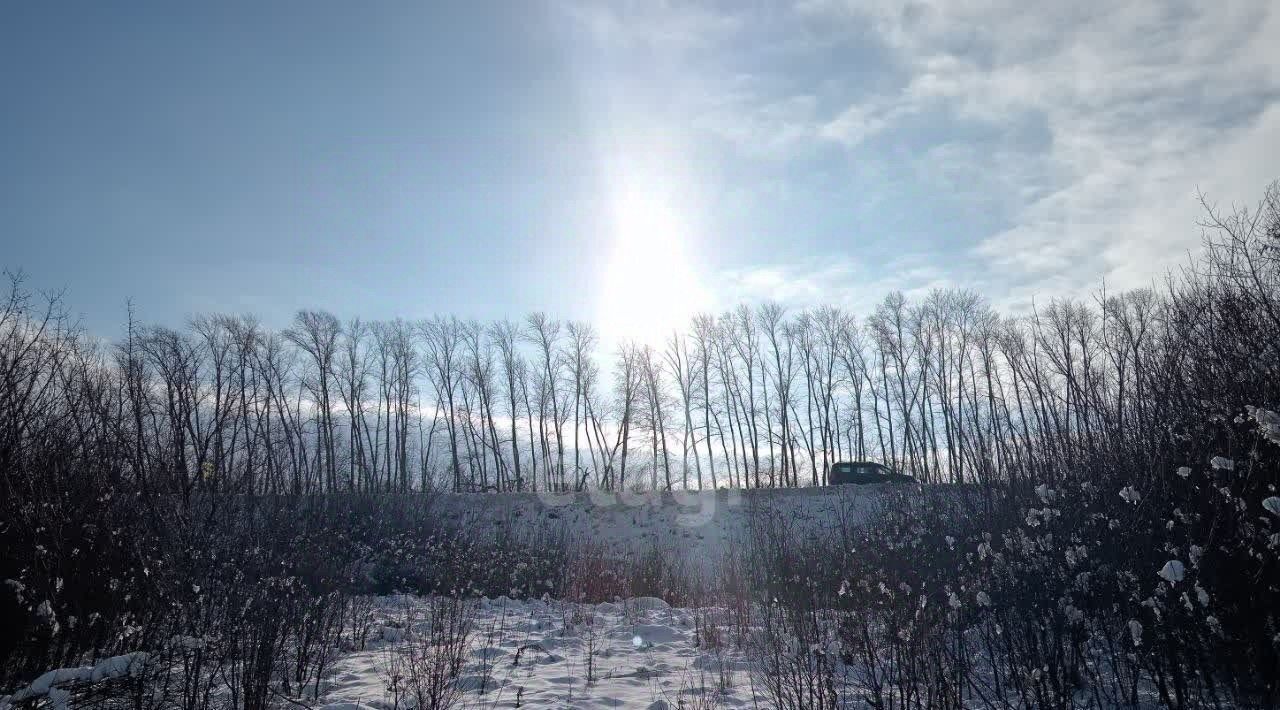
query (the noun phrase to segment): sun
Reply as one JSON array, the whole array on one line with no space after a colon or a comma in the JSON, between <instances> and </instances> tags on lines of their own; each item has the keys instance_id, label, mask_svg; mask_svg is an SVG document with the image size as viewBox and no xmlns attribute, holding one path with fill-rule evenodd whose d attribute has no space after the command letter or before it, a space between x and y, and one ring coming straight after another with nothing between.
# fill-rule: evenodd
<instances>
[{"instance_id":1,"label":"sun","mask_svg":"<svg viewBox=\"0 0 1280 710\"><path fill-rule=\"evenodd\" d=\"M633 340L659 346L677 329L683 328L691 316L706 307L708 300L689 255L690 237L688 225L660 192L641 189L628 189L615 196L613 207L612 247L603 280L598 321L605 340Z\"/></svg>"}]
</instances>

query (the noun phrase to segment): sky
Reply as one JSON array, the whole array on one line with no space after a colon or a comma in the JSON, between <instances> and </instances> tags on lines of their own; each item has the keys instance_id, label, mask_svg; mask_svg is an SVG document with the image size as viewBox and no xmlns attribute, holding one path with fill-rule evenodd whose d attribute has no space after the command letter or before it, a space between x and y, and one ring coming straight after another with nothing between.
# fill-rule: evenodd
<instances>
[{"instance_id":1,"label":"sky","mask_svg":"<svg viewBox=\"0 0 1280 710\"><path fill-rule=\"evenodd\" d=\"M1029 3L1023 0L719 2L502 0L456 3L273 0L267 3L20 2L5 7L0 35L0 268L26 271L31 286L65 289L68 306L99 337L119 336L130 302L141 320L176 325L199 313L252 313L280 327L300 308L324 308L343 318L519 318L532 311L593 322L606 339L655 337L699 312L773 299L793 309L831 302L864 313L892 289L915 295L940 287L971 289L1012 313L1055 298L1153 285L1200 245L1198 193L1223 207L1255 201L1280 168L1280 6L1270 1Z\"/></svg>"}]
</instances>

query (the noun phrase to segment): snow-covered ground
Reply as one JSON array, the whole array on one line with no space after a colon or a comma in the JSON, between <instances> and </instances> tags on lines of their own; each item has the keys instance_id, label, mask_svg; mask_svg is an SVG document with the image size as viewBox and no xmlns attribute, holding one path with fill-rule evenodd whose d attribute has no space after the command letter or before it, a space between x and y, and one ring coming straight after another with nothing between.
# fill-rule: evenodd
<instances>
[{"instance_id":1,"label":"snow-covered ground","mask_svg":"<svg viewBox=\"0 0 1280 710\"><path fill-rule=\"evenodd\" d=\"M432 635L432 604L463 605L469 631L456 674L443 672L440 687L456 687L457 697L440 707L473 708L636 708L727 707L760 706L761 696L753 687L744 654L724 636L706 633L707 628L724 629L724 610L675 609L655 597L634 598L613 603L585 604L537 600L485 599L465 601L400 595L376 598L361 648L354 633L347 636L347 650L328 668L318 697L306 697L290 705L333 710L415 708L409 658L416 649L419 658L436 652L442 637ZM21 701L43 701L53 708L73 707L72 691L105 680L135 674L148 662L148 653L135 653L103 660L93 666L52 670L10 696L0 696L0 709L15 707ZM225 699L221 689L213 697Z\"/></svg>"},{"instance_id":2,"label":"snow-covered ground","mask_svg":"<svg viewBox=\"0 0 1280 710\"><path fill-rule=\"evenodd\" d=\"M458 708L626 708L745 707L765 702L753 687L745 658L731 643L698 643L699 615L717 612L671 608L660 599L642 598L590 605L545 601L518 601L504 598L478 601L459 684ZM376 622L365 648L339 658L315 707L333 710L397 707L391 676L395 654L406 652L423 623L418 613L427 600L404 596L379 598ZM399 698L399 707L407 707L405 697Z\"/></svg>"},{"instance_id":3,"label":"snow-covered ground","mask_svg":"<svg viewBox=\"0 0 1280 710\"><path fill-rule=\"evenodd\" d=\"M435 503L443 518L483 535L505 530L524 535L562 531L570 541L589 541L620 557L654 547L679 550L693 560L714 564L733 545L742 543L753 521L782 520L793 526L796 533L813 532L834 528L844 522L864 521L876 504L884 485L777 489L684 491L636 494L599 492L559 494L544 493L442 494Z\"/></svg>"},{"instance_id":4,"label":"snow-covered ground","mask_svg":"<svg viewBox=\"0 0 1280 710\"><path fill-rule=\"evenodd\" d=\"M649 596L610 603L580 604L550 600L479 599L467 601L399 595L375 598L362 643L359 632L348 629L343 651L328 667L316 697L309 685L303 698L287 699L279 693L273 707L306 707L315 710L392 710L446 706L463 710L498 708L639 708L653 710L774 707L760 672L753 673L753 661L745 651L752 643L735 635L732 614L724 608L681 609ZM139 674L151 658L140 651L102 660L90 666L52 670L10 696L0 696L0 710L16 707L25 702L58 709L74 707L73 691L96 683ZM408 658L434 655L448 645L430 630L448 624L430 610L465 604L468 634L456 653L438 656L459 659L459 665L419 663L420 674L443 668L435 688L452 697L445 704L416 703ZM833 658L843 708L873 708L854 673ZM1142 681L1137 689L1135 708L1160 708L1160 700L1149 682ZM1086 687L1073 694L1079 706L1096 707L1095 699ZM1027 705L1016 693L1007 697L1008 707ZM990 679L980 672L980 684L990 689ZM226 699L220 688L212 695L215 702Z\"/></svg>"}]
</instances>

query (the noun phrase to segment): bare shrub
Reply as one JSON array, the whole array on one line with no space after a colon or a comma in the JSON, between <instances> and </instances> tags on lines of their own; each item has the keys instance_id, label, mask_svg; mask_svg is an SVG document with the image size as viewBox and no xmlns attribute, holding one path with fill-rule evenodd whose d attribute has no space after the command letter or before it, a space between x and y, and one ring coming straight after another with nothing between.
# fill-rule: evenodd
<instances>
[{"instance_id":1,"label":"bare shrub","mask_svg":"<svg viewBox=\"0 0 1280 710\"><path fill-rule=\"evenodd\" d=\"M421 710L440 710L456 706L464 690L459 682L466 658L475 621L476 608L474 603L458 597L434 596L423 599L421 603L406 605L403 622L407 631L404 643L390 650L387 667L388 685L399 707L399 698L405 698L411 707Z\"/></svg>"}]
</instances>

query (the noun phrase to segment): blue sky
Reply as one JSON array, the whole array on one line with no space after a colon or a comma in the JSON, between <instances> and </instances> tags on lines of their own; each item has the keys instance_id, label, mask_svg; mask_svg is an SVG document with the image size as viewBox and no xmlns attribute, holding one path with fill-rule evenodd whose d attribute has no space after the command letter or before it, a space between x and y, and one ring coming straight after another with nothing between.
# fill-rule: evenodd
<instances>
[{"instance_id":1,"label":"blue sky","mask_svg":"<svg viewBox=\"0 0 1280 710\"><path fill-rule=\"evenodd\" d=\"M1009 310L1053 297L1146 285L1198 245L1196 189L1225 203L1253 199L1280 173L1280 51L1280 10L1266 0L1221 3L1029 3L1013 0L906 3L826 0L697 3L524 1L518 2L32 3L7 7L0 35L0 266L26 269L35 285L67 288L71 307L100 336L118 335L129 298L144 320L176 323L199 312L252 312L279 326L299 307L327 308L342 317L518 317L532 309L595 322L607 337L642 336L682 323L690 311L774 298L795 308L828 301L863 310L891 289L972 288Z\"/></svg>"}]
</instances>

